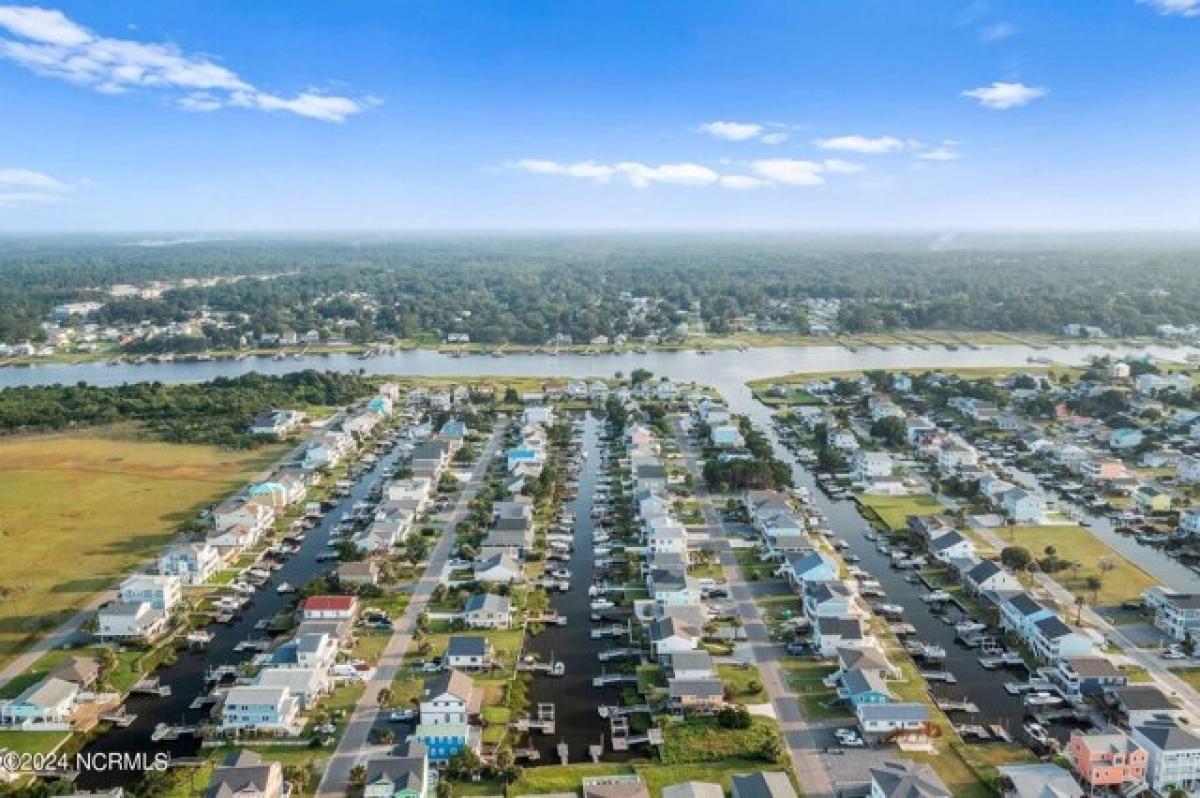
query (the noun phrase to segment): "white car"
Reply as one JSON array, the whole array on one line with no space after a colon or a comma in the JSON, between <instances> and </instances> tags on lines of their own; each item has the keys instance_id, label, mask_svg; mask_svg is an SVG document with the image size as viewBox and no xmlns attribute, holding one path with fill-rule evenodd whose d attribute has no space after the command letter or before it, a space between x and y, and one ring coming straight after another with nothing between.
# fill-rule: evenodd
<instances>
[{"instance_id":1,"label":"white car","mask_svg":"<svg viewBox=\"0 0 1200 798\"><path fill-rule=\"evenodd\" d=\"M853 729L835 729L835 736L840 744L847 747L860 747L865 744L863 739Z\"/></svg>"}]
</instances>

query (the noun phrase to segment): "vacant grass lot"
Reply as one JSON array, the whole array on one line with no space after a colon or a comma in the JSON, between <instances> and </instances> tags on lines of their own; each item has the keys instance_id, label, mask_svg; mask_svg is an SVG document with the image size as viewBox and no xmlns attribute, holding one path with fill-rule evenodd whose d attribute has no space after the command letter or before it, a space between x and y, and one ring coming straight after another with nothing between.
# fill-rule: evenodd
<instances>
[{"instance_id":1,"label":"vacant grass lot","mask_svg":"<svg viewBox=\"0 0 1200 798\"><path fill-rule=\"evenodd\" d=\"M55 626L93 594L117 581L121 575L166 545L177 525L202 507L220 499L259 472L282 453L279 446L248 452L226 451L207 446L167 444L139 440L129 427L69 434L18 437L0 440L0 519L0 592L0 662L10 657L37 634Z\"/></svg>"},{"instance_id":2,"label":"vacant grass lot","mask_svg":"<svg viewBox=\"0 0 1200 798\"><path fill-rule=\"evenodd\" d=\"M1152 578L1133 563L1114 551L1084 527L1072 524L1049 526L1018 526L996 530L996 534L1007 545L1023 546L1037 559L1044 557L1046 546L1054 546L1057 558L1078 564L1079 568L1069 567L1052 574L1054 580L1067 589L1098 605L1115 605L1127 600L1139 599L1146 588L1156 584ZM1090 576L1100 577L1102 584L1095 596L1086 583ZM1113 567L1107 572L1102 571L1099 563L1103 560Z\"/></svg>"},{"instance_id":3,"label":"vacant grass lot","mask_svg":"<svg viewBox=\"0 0 1200 798\"><path fill-rule=\"evenodd\" d=\"M908 515L926 515L942 513L946 509L930 495L894 496L862 495L857 498L863 507L872 511L893 531L903 531L907 528L906 519Z\"/></svg>"}]
</instances>

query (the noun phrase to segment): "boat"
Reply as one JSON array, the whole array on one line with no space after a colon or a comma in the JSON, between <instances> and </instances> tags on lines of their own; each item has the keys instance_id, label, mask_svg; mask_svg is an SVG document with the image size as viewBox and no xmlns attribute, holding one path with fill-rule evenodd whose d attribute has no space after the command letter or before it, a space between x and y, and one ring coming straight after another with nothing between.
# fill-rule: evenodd
<instances>
[{"instance_id":1,"label":"boat","mask_svg":"<svg viewBox=\"0 0 1200 798\"><path fill-rule=\"evenodd\" d=\"M612 609L615 605L611 600L601 597L590 602L590 609L595 611L598 610Z\"/></svg>"},{"instance_id":2,"label":"boat","mask_svg":"<svg viewBox=\"0 0 1200 798\"><path fill-rule=\"evenodd\" d=\"M1032 722L1024 724L1023 729L1029 737L1039 744L1045 746L1049 745L1050 739L1049 735L1044 727L1040 723Z\"/></svg>"},{"instance_id":3,"label":"boat","mask_svg":"<svg viewBox=\"0 0 1200 798\"><path fill-rule=\"evenodd\" d=\"M955 624L955 630L957 634L964 635L983 631L987 629L986 624L981 623L974 621L963 621Z\"/></svg>"},{"instance_id":4,"label":"boat","mask_svg":"<svg viewBox=\"0 0 1200 798\"><path fill-rule=\"evenodd\" d=\"M295 592L296 588L287 582L282 582L276 589L277 594L287 594Z\"/></svg>"},{"instance_id":5,"label":"boat","mask_svg":"<svg viewBox=\"0 0 1200 798\"><path fill-rule=\"evenodd\" d=\"M935 590L921 598L927 603L932 603L947 602L952 600L952 595L943 590Z\"/></svg>"},{"instance_id":6,"label":"boat","mask_svg":"<svg viewBox=\"0 0 1200 798\"><path fill-rule=\"evenodd\" d=\"M1063 698L1047 691L1036 691L1025 696L1024 701L1025 706L1037 707L1042 706L1046 707L1055 706L1063 702Z\"/></svg>"}]
</instances>

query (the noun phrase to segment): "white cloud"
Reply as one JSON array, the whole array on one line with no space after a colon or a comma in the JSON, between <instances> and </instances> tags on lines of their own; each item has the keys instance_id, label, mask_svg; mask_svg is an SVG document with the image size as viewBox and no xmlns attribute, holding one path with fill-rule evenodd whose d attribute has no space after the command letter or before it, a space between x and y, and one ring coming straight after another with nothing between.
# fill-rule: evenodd
<instances>
[{"instance_id":1,"label":"white cloud","mask_svg":"<svg viewBox=\"0 0 1200 798\"><path fill-rule=\"evenodd\" d=\"M707 185L719 181L720 175L709 167L691 163L665 164L653 167L634 162L623 162L616 165L616 169L628 178L635 187L644 188L653 183L664 183L691 186Z\"/></svg>"},{"instance_id":2,"label":"white cloud","mask_svg":"<svg viewBox=\"0 0 1200 798\"><path fill-rule=\"evenodd\" d=\"M65 201L76 187L44 173L24 168L0 168L0 207L15 207L25 205L38 205L53 204Z\"/></svg>"},{"instance_id":3,"label":"white cloud","mask_svg":"<svg viewBox=\"0 0 1200 798\"><path fill-rule=\"evenodd\" d=\"M616 171L613 167L588 161L571 164L562 164L554 161L541 159L524 159L506 163L508 168L530 172L535 174L556 175L605 181L612 177Z\"/></svg>"},{"instance_id":4,"label":"white cloud","mask_svg":"<svg viewBox=\"0 0 1200 798\"><path fill-rule=\"evenodd\" d=\"M194 111L211 111L230 106L285 112L324 121L339 122L370 107L371 102L333 95L310 89L288 98L258 88L206 56L186 54L173 44L150 43L98 36L56 10L27 6L0 6L0 29L15 38L0 37L0 56L42 76L63 80L107 94L120 94L134 89L184 93L173 100L178 107Z\"/></svg>"},{"instance_id":5,"label":"white cloud","mask_svg":"<svg viewBox=\"0 0 1200 798\"><path fill-rule=\"evenodd\" d=\"M789 159L764 159L751 162L751 167L755 174L769 181L792 186L808 187L822 185L825 181L821 174L824 167L820 164L812 161Z\"/></svg>"},{"instance_id":6,"label":"white cloud","mask_svg":"<svg viewBox=\"0 0 1200 798\"><path fill-rule=\"evenodd\" d=\"M867 170L862 164L840 159L817 161L780 158L754 160L741 165L748 168L749 174L724 174L706 165L686 162L651 165L634 161L624 161L609 165L593 161L563 162L546 159L528 158L504 162L504 168L533 174L566 177L601 183L619 179L636 188L643 189L659 184L695 187L716 186L733 190L751 190L777 185L808 187L820 186L826 182L826 175L859 173ZM721 166L731 166L735 163L722 158Z\"/></svg>"},{"instance_id":7,"label":"white cloud","mask_svg":"<svg viewBox=\"0 0 1200 798\"><path fill-rule=\"evenodd\" d=\"M988 86L962 91L961 96L977 100L982 106L997 110L1004 110L1023 106L1047 94L1047 89L1040 87L1032 87L1019 82L1005 82L997 81Z\"/></svg>"},{"instance_id":8,"label":"white cloud","mask_svg":"<svg viewBox=\"0 0 1200 798\"><path fill-rule=\"evenodd\" d=\"M741 190L748 190L760 188L770 185L768 181L755 177L744 175L727 175L720 178L720 186L727 188Z\"/></svg>"},{"instance_id":9,"label":"white cloud","mask_svg":"<svg viewBox=\"0 0 1200 798\"><path fill-rule=\"evenodd\" d=\"M1200 17L1200 0L1138 0L1140 4L1148 5L1160 14L1188 17Z\"/></svg>"},{"instance_id":10,"label":"white cloud","mask_svg":"<svg viewBox=\"0 0 1200 798\"><path fill-rule=\"evenodd\" d=\"M863 154L884 154L894 152L902 149L907 145L904 141L893 136L886 135L873 138L859 135L847 135L830 138L816 139L811 143L821 149L847 151Z\"/></svg>"},{"instance_id":11,"label":"white cloud","mask_svg":"<svg viewBox=\"0 0 1200 798\"><path fill-rule=\"evenodd\" d=\"M763 125L755 123L745 123L729 121L712 121L700 125L698 130L714 137L731 141L744 141L757 138L763 133Z\"/></svg>"},{"instance_id":12,"label":"white cloud","mask_svg":"<svg viewBox=\"0 0 1200 798\"><path fill-rule=\"evenodd\" d=\"M979 31L980 38L985 42L990 43L1002 41L1016 35L1021 31L1013 24L1006 21L1002 21L983 26Z\"/></svg>"},{"instance_id":13,"label":"white cloud","mask_svg":"<svg viewBox=\"0 0 1200 798\"><path fill-rule=\"evenodd\" d=\"M763 143L775 145L785 142L790 135L782 128L787 127L779 123L761 123L726 121L713 121L704 123L698 126L697 130L713 137L728 141L739 142L757 140Z\"/></svg>"},{"instance_id":14,"label":"white cloud","mask_svg":"<svg viewBox=\"0 0 1200 798\"><path fill-rule=\"evenodd\" d=\"M958 142L950 139L944 141L939 145L928 150L924 151L917 155L917 158L924 161L941 162L946 162L956 160L960 157L958 149Z\"/></svg>"},{"instance_id":15,"label":"white cloud","mask_svg":"<svg viewBox=\"0 0 1200 798\"><path fill-rule=\"evenodd\" d=\"M860 173L866 171L866 166L855 162L838 159L825 159L821 164L824 171L830 173L849 174Z\"/></svg>"}]
</instances>

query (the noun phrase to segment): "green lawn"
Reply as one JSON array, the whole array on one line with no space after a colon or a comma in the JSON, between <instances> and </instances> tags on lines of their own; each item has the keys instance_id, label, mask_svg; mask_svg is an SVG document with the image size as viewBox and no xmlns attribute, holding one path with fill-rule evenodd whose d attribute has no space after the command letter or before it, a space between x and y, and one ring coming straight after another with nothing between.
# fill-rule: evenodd
<instances>
[{"instance_id":1,"label":"green lawn","mask_svg":"<svg viewBox=\"0 0 1200 798\"><path fill-rule=\"evenodd\" d=\"M729 729L720 727L715 721L702 721L696 720L668 724L664 730L664 744L661 750L661 758L664 764L677 764L701 762L718 762L731 759L753 760L758 759L766 764L773 764L762 759L764 746L771 740L778 740L780 735L777 725L774 721L754 716L748 729Z\"/></svg>"},{"instance_id":2,"label":"green lawn","mask_svg":"<svg viewBox=\"0 0 1200 798\"><path fill-rule=\"evenodd\" d=\"M849 717L851 713L848 707L842 704L835 704L838 698L836 689L825 685L823 680L835 671L836 667L823 661L792 659L781 663L781 669L789 686L801 704L805 717L814 720Z\"/></svg>"},{"instance_id":3,"label":"green lawn","mask_svg":"<svg viewBox=\"0 0 1200 798\"><path fill-rule=\"evenodd\" d=\"M903 531L907 528L906 519L908 515L925 515L941 513L946 509L931 495L893 496L861 495L857 497L862 507L873 511L885 525L893 531Z\"/></svg>"},{"instance_id":4,"label":"green lawn","mask_svg":"<svg viewBox=\"0 0 1200 798\"><path fill-rule=\"evenodd\" d=\"M754 704L763 703L768 700L767 694L762 684L761 675L756 667L751 666L745 667L737 665L728 664L718 666L718 676L724 683L733 685L736 691L733 699L736 703L745 704Z\"/></svg>"},{"instance_id":5,"label":"green lawn","mask_svg":"<svg viewBox=\"0 0 1200 798\"><path fill-rule=\"evenodd\" d=\"M71 735L67 732L58 732L36 731L32 732L10 731L0 731L0 750L8 749L18 753L48 753L53 751Z\"/></svg>"},{"instance_id":6,"label":"green lawn","mask_svg":"<svg viewBox=\"0 0 1200 798\"><path fill-rule=\"evenodd\" d=\"M1052 574L1053 578L1066 589L1081 595L1090 602L1101 605L1117 605L1124 601L1139 599L1145 589L1157 583L1136 565L1114 551L1085 528L1074 524L1048 526L1015 526L996 530L996 534L1008 545L1024 546L1037 559L1043 557L1047 546L1054 546L1058 558L1078 564L1078 568L1067 568ZM1103 583L1095 595L1087 585L1088 576L1099 576ZM1104 572L1100 567L1101 560L1111 565L1111 570Z\"/></svg>"}]
</instances>

